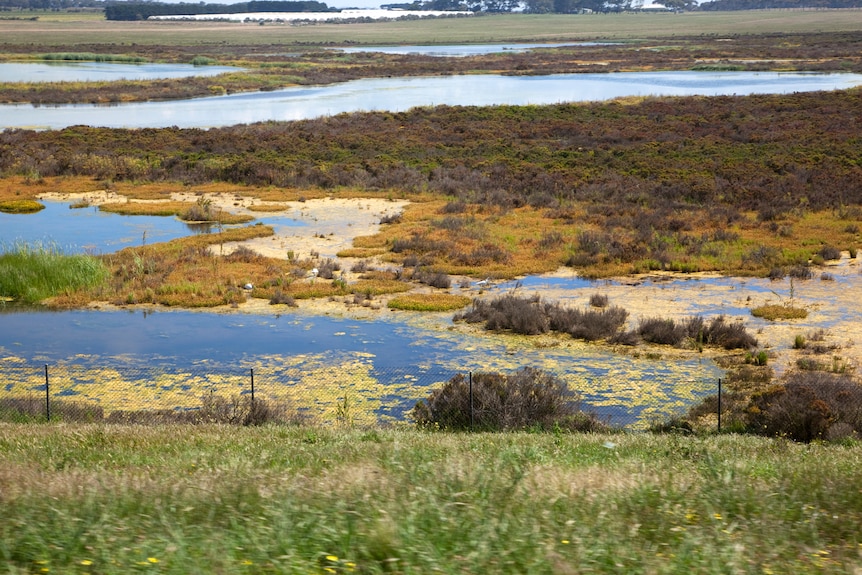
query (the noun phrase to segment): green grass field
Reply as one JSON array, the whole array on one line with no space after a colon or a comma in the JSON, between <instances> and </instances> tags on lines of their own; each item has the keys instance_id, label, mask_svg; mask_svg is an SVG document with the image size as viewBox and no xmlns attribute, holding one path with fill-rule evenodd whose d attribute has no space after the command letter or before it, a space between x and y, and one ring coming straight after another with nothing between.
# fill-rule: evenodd
<instances>
[{"instance_id":1,"label":"green grass field","mask_svg":"<svg viewBox=\"0 0 862 575\"><path fill-rule=\"evenodd\" d=\"M0 424L0 564L4 573L548 573L858 573L862 566L862 446L858 443L801 445L779 440L737 436L510 434L454 434L421 432L410 429L364 430L281 427L255 428Z\"/></svg>"},{"instance_id":2,"label":"green grass field","mask_svg":"<svg viewBox=\"0 0 862 575\"><path fill-rule=\"evenodd\" d=\"M558 15L500 15L471 18L384 22L353 24L322 24L309 26L168 22L108 22L89 13L72 13L63 18L49 14L34 21L0 20L0 46L38 42L47 46L81 44L116 44L120 46L134 44L198 45L213 44L342 44L346 43L379 44L428 44L539 41L550 42L599 39L617 40L682 36L730 37L747 34L758 34L857 31L862 23L862 10L701 12L674 14Z\"/></svg>"}]
</instances>

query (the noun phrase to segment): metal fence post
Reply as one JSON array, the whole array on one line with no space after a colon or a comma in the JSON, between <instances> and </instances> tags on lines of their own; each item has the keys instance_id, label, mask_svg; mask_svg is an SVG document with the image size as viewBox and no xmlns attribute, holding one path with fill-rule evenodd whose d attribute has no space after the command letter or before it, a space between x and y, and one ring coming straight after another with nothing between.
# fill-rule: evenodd
<instances>
[{"instance_id":1,"label":"metal fence post","mask_svg":"<svg viewBox=\"0 0 862 575\"><path fill-rule=\"evenodd\" d=\"M251 402L254 403L254 399L255 399L254 395L255 391L254 384L254 372L253 368L250 368L251 393Z\"/></svg>"},{"instance_id":2,"label":"metal fence post","mask_svg":"<svg viewBox=\"0 0 862 575\"><path fill-rule=\"evenodd\" d=\"M722 393L721 382L721 378L718 379L718 390L717 413L717 427L719 433L721 430L721 397Z\"/></svg>"},{"instance_id":3,"label":"metal fence post","mask_svg":"<svg viewBox=\"0 0 862 575\"><path fill-rule=\"evenodd\" d=\"M469 391L470 413L470 427L471 433L474 429L474 415L473 392L473 380L472 371L470 371L468 379L469 383Z\"/></svg>"},{"instance_id":4,"label":"metal fence post","mask_svg":"<svg viewBox=\"0 0 862 575\"><path fill-rule=\"evenodd\" d=\"M46 397L46 417L47 421L50 421L50 398L49 379L49 375L48 366L46 363L44 366L45 379Z\"/></svg>"}]
</instances>

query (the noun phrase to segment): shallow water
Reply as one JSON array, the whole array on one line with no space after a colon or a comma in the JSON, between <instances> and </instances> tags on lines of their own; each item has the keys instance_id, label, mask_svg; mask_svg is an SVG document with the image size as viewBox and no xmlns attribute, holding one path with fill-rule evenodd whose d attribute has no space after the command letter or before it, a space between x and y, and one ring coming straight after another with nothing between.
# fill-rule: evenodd
<instances>
[{"instance_id":1,"label":"shallow water","mask_svg":"<svg viewBox=\"0 0 862 575\"><path fill-rule=\"evenodd\" d=\"M99 211L96 206L70 209L70 202L44 201L45 209L31 214L9 214L0 212L0 252L6 247L19 243L57 247L65 253L87 253L95 255L111 253L124 248L157 242L163 242L197 233L216 233L219 229L211 225L186 223L173 216L166 217L123 215ZM286 233L287 229L308 227L309 223L289 216L262 214L256 221L273 226L276 233Z\"/></svg>"},{"instance_id":2,"label":"shallow water","mask_svg":"<svg viewBox=\"0 0 862 575\"><path fill-rule=\"evenodd\" d=\"M1 393L34 393L44 388L43 364L48 366L63 394L118 408L113 395L122 395L124 402L151 409L185 406L209 388L225 392L238 389L236 379L254 369L256 385L262 397L288 398L307 408L327 412L348 389L377 415L401 420L417 399L427 395L429 386L448 380L453 374L474 371L510 371L528 365L559 374L583 397L584 407L621 424L645 423L647 417L671 413L713 391L721 372L712 362L701 358L670 362L616 355L607 350L580 346L538 349L527 340L482 337L444 329L452 317L446 314L414 323L415 314L400 314L372 321L311 315L296 310L273 315L202 313L179 311L78 311L57 313L22 310L8 305L0 308L0 380L7 382ZM157 395L145 391L156 378L161 382Z\"/></svg>"},{"instance_id":3,"label":"shallow water","mask_svg":"<svg viewBox=\"0 0 862 575\"><path fill-rule=\"evenodd\" d=\"M60 62L0 62L0 82L26 82L30 83L49 82L77 82L166 79L199 76L211 76L239 70L238 68L226 66L194 66L190 64L121 63L99 62L81 62L64 61Z\"/></svg>"},{"instance_id":4,"label":"shallow water","mask_svg":"<svg viewBox=\"0 0 862 575\"><path fill-rule=\"evenodd\" d=\"M567 102L598 101L631 96L664 96L772 94L842 89L862 85L862 74L831 74L752 72L656 72L652 73L574 74L540 76L465 75L461 76L364 79L326 86L296 87L268 92L243 93L181 101L128 103L109 106L99 105L71 105L51 107L35 107L28 104L0 105L0 128L58 129L74 125L84 125L121 128L168 127L207 128L265 121L283 121L307 119L359 111L402 111L421 106L450 105L456 106L517 105L537 105Z\"/></svg>"},{"instance_id":5,"label":"shallow water","mask_svg":"<svg viewBox=\"0 0 862 575\"><path fill-rule=\"evenodd\" d=\"M412 54L441 57L465 57L501 53L518 53L538 49L569 47L612 45L612 43L592 42L574 42L570 43L510 43L488 44L428 45L371 46L338 48L338 50L347 53L376 52L388 54Z\"/></svg>"}]
</instances>

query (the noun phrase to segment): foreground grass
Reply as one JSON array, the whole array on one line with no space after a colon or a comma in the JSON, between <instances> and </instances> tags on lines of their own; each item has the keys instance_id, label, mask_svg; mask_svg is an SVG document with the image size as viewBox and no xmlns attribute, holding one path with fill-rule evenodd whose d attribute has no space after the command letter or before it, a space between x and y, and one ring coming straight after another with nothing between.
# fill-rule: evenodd
<instances>
[{"instance_id":1,"label":"foreground grass","mask_svg":"<svg viewBox=\"0 0 862 575\"><path fill-rule=\"evenodd\" d=\"M857 444L804 446L778 440L731 436L692 437L647 435L437 434L405 430L348 430L309 428L144 427L0 424L0 557L6 572L127 573L142 570L165 573L489 572L498 573L708 573L853 572L862 566L862 538L857 528L862 518L862 448Z\"/></svg>"}]
</instances>

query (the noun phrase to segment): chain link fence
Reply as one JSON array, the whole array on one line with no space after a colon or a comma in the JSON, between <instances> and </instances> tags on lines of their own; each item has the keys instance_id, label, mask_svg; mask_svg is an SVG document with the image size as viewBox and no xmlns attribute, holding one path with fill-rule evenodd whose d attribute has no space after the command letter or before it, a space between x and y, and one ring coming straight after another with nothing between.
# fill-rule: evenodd
<instances>
[{"instance_id":1,"label":"chain link fence","mask_svg":"<svg viewBox=\"0 0 862 575\"><path fill-rule=\"evenodd\" d=\"M333 366L290 365L231 368L195 365L187 368L163 365L99 367L72 364L42 365L0 365L0 420L39 421L43 420L124 423L202 423L255 424L273 422L330 425L340 424L373 426L415 421L413 409L421 399L427 403L433 391L438 391L454 378L466 385L474 379L474 371L450 371L415 368L379 368L359 360L352 364ZM682 413L704 397L717 394L721 381L696 379L660 386L654 381L615 381L611 375L587 378L570 374L547 374L565 384L563 398L566 406L615 428L640 429ZM472 423L486 406L474 399L471 385L468 398L458 397L448 409L467 410L463 417ZM524 403L536 407L542 402L534 391L518 391Z\"/></svg>"}]
</instances>

